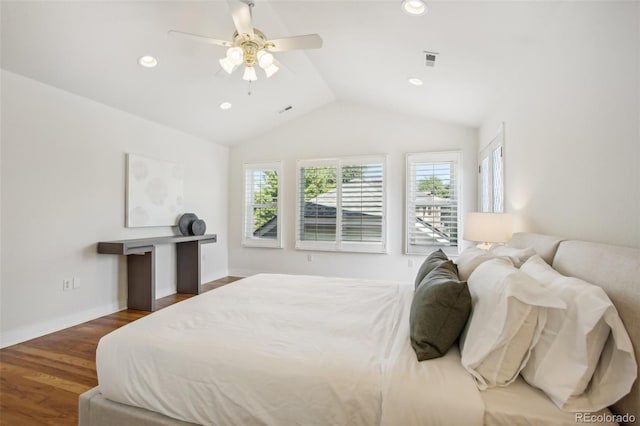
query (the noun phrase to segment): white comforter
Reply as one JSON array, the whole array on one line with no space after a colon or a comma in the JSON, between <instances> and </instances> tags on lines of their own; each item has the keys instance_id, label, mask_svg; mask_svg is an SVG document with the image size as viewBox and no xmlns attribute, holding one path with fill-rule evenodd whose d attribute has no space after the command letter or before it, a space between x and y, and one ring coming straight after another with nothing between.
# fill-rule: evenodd
<instances>
[{"instance_id":1,"label":"white comforter","mask_svg":"<svg viewBox=\"0 0 640 426\"><path fill-rule=\"evenodd\" d=\"M418 363L409 343L408 315L414 287L389 283L319 277L263 274L246 279L166 308L123 327L102 338L97 349L97 366L100 391L110 400L151 410L181 420L207 425L385 425L389 426L432 425L482 425L483 403L471 378L460 365L457 350L438 360Z\"/></svg>"}]
</instances>

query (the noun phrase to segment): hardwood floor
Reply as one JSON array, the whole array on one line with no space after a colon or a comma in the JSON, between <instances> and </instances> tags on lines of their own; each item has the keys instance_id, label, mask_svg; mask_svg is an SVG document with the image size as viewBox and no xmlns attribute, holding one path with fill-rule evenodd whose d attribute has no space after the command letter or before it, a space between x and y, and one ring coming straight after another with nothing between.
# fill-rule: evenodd
<instances>
[{"instance_id":1,"label":"hardwood floor","mask_svg":"<svg viewBox=\"0 0 640 426\"><path fill-rule=\"evenodd\" d=\"M97 385L95 361L95 353L99 339L108 333L126 324L149 314L149 312L128 309L0 350L0 425L10 426L51 425L78 425L78 395ZM186 294L176 294L157 300L158 310L193 296ZM236 281L240 277L227 277L203 285L203 290L208 291Z\"/></svg>"}]
</instances>

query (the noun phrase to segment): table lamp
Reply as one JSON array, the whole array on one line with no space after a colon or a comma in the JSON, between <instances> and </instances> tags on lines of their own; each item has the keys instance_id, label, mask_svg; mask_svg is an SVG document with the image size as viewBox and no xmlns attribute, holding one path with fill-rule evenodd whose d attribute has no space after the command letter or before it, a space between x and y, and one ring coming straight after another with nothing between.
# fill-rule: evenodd
<instances>
[{"instance_id":1,"label":"table lamp","mask_svg":"<svg viewBox=\"0 0 640 426\"><path fill-rule=\"evenodd\" d=\"M473 241L483 242L476 247L483 249L488 250L492 243L503 243L509 241L512 235L512 216L508 213L490 213L472 212L465 215L463 239Z\"/></svg>"}]
</instances>

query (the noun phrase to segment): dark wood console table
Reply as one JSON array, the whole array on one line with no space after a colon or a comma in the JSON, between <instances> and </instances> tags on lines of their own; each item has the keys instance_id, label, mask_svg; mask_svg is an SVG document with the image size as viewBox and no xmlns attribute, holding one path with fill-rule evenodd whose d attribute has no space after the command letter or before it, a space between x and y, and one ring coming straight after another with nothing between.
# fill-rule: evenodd
<instances>
[{"instance_id":1,"label":"dark wood console table","mask_svg":"<svg viewBox=\"0 0 640 426\"><path fill-rule=\"evenodd\" d=\"M178 293L200 294L201 290L200 280L201 276L201 245L218 241L216 234L197 236L171 236L102 242L98 242L98 253L122 255L127 256L128 299L127 304L128 308L147 311L155 311L156 307L155 288L155 244L176 244L177 262L177 289Z\"/></svg>"}]
</instances>

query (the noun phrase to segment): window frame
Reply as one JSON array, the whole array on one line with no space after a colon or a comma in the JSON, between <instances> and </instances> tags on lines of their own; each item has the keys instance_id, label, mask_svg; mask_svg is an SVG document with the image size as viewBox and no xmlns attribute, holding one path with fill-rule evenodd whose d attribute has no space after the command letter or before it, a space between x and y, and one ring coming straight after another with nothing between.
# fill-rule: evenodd
<instances>
[{"instance_id":1,"label":"window frame","mask_svg":"<svg viewBox=\"0 0 640 426\"><path fill-rule=\"evenodd\" d=\"M387 231L388 225L387 202L387 155L372 155L368 156L344 157L320 159L305 159L296 161L296 201L295 250L306 250L340 252L374 253L387 254ZM355 242L342 240L342 166L373 164L382 164L382 225L380 242ZM300 239L301 208L301 172L302 167L336 167L336 236L335 241L312 241Z\"/></svg>"},{"instance_id":2,"label":"window frame","mask_svg":"<svg viewBox=\"0 0 640 426\"><path fill-rule=\"evenodd\" d=\"M478 152L478 211L483 212L488 212L501 213L505 211L505 149L504 126L504 121L500 125L493 139ZM494 181L494 166L493 153L500 148L501 167L502 179L498 188ZM487 182L488 204L489 208L485 210L485 205L483 174L482 164L485 159L487 160ZM501 196L502 204L496 208L494 195L496 190L500 190Z\"/></svg>"},{"instance_id":3,"label":"window frame","mask_svg":"<svg viewBox=\"0 0 640 426\"><path fill-rule=\"evenodd\" d=\"M283 231L282 226L283 220L282 215L283 211L282 206L283 193L282 182L282 172L283 168L282 161L276 161L272 162L252 163L243 163L243 209L242 232L242 247L269 248L283 248ZM252 203L253 199L253 192L251 192L252 201L247 199L249 192L247 191L248 185L248 171L254 172L259 171L276 171L277 175L278 195L276 204L277 214L276 212L277 222L276 239L254 237L250 228L248 220L249 212L253 210L255 204ZM251 217L253 220L253 213Z\"/></svg>"},{"instance_id":4,"label":"window frame","mask_svg":"<svg viewBox=\"0 0 640 426\"><path fill-rule=\"evenodd\" d=\"M412 153L405 154L405 185L404 240L405 238L404 251L404 255L424 255L441 248L447 255L456 256L460 253L462 246L463 224L462 220L464 187L463 150L457 150L455 151L443 151ZM458 238L455 246L447 245L430 244L419 245L422 249L412 249L411 238L409 231L414 226L413 222L409 224L409 212L415 211L415 201L411 201L411 186L413 179L411 167L413 163L426 163L449 162L453 162L455 169L454 173L456 177L455 187L457 203L457 212L456 216L457 232Z\"/></svg>"}]
</instances>

